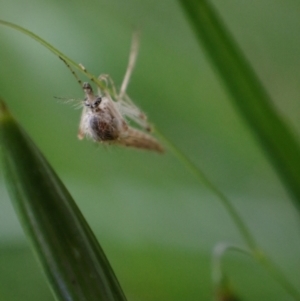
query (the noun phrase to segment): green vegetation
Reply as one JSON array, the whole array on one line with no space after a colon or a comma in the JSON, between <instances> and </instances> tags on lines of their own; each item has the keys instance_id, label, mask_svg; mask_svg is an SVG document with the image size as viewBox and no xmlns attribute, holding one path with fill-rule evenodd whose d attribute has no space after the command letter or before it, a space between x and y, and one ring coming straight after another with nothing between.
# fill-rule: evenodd
<instances>
[{"instance_id":1,"label":"green vegetation","mask_svg":"<svg viewBox=\"0 0 300 301\"><path fill-rule=\"evenodd\" d=\"M299 128L296 99L299 92L297 85L297 30L300 26L296 12L297 2L268 5L267 1L247 7L243 4L215 5L264 84L266 93L234 47L222 23L210 16L204 1L185 1L183 6L204 46L231 93L228 98L202 54L179 6L169 3L151 5L150 1L123 3L92 3L89 9L82 2L74 3L72 8L49 1L49 10L32 1L32 12L16 23L15 7L8 4L2 17L32 31L71 58L68 62L76 67L75 61L82 62L91 74L108 73L120 84L126 65L131 31L129 24L139 24L143 30L142 46L138 63L129 90L130 96L148 113L149 118L173 145L165 156L121 149L97 147L91 142L78 142L75 135L79 113L53 100L53 96L83 97L69 72L55 56L50 57L44 49L22 35L2 27L0 31L4 47L0 49L0 55L5 58L0 73L1 93L13 113L31 135L68 187L105 250L128 300L212 300L211 259L213 247L221 242L243 246L245 241L255 258L228 253L222 259L222 266L226 271L226 283L230 283L230 294L233 300L237 295L246 300L290 300L300 298L296 286L300 275L297 267L299 245L298 214L264 154L268 155L275 169L295 201L299 203L299 153L294 131ZM4 193L0 221L0 279L2 284L0 298L7 300L52 299L48 289L39 286L38 271L25 246L7 197ZM16 144L16 152L23 163L29 160L25 150ZM194 179L185 167L196 173L204 186ZM232 99L240 110L235 111L229 104ZM2 128L7 122L5 113L1 118ZM292 124L293 130L283 120L282 115ZM282 20L285 30L279 26L277 20ZM8 155L5 142L2 153ZM55 14L57 23L50 22ZM220 206L220 199L225 207Z\"/></svg>"}]
</instances>

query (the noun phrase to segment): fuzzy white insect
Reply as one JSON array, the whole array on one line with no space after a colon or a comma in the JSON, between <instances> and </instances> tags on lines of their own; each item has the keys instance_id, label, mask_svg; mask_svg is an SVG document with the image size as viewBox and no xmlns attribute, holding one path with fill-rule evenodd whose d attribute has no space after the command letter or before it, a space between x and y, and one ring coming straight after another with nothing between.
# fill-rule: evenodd
<instances>
[{"instance_id":1,"label":"fuzzy white insect","mask_svg":"<svg viewBox=\"0 0 300 301\"><path fill-rule=\"evenodd\" d=\"M128 65L119 93L118 94L112 79L107 75L100 75L98 79L108 88L102 91L98 86L98 94L95 94L90 84L86 82L83 84L76 74L64 59L61 58L76 78L82 87L85 93L85 98L83 102L83 109L79 127L78 138L82 139L86 136L93 139L94 141L109 144L114 144L160 152L163 152L163 148L157 140L149 134L151 127L147 121L146 115L134 104L126 93L126 91L131 75L134 68L138 52L139 44L139 38L137 34L133 34L131 49ZM140 129L132 127L129 122L135 123ZM80 65L85 72L87 70L81 65Z\"/></svg>"}]
</instances>

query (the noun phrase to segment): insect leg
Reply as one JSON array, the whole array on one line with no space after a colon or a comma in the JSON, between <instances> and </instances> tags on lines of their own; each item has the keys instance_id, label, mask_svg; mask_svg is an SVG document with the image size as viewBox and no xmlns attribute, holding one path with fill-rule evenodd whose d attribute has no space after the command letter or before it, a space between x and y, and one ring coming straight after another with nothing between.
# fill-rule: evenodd
<instances>
[{"instance_id":1,"label":"insect leg","mask_svg":"<svg viewBox=\"0 0 300 301\"><path fill-rule=\"evenodd\" d=\"M85 133L84 122L84 118L86 114L87 108L84 106L82 111L80 120L78 133L77 135L78 139L82 140L84 137Z\"/></svg>"},{"instance_id":2,"label":"insect leg","mask_svg":"<svg viewBox=\"0 0 300 301\"><path fill-rule=\"evenodd\" d=\"M131 49L130 51L128 65L126 71L120 90L118 97L120 99L122 99L124 96L126 92L127 87L129 83L133 70L134 69L138 53L139 47L140 36L140 32L139 31L135 31L132 36Z\"/></svg>"}]
</instances>

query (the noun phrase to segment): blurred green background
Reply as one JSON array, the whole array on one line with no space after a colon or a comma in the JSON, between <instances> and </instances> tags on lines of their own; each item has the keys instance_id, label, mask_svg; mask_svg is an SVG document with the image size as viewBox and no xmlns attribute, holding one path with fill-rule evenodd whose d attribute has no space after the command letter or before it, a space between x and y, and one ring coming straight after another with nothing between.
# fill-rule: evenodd
<instances>
[{"instance_id":1,"label":"blurred green background","mask_svg":"<svg viewBox=\"0 0 300 301\"><path fill-rule=\"evenodd\" d=\"M78 141L76 137L80 111L53 97L82 98L83 94L73 77L60 60L36 42L8 28L0 27L0 94L6 101L11 111L41 149L71 192L102 245L129 300L133 301L172 300L212 300L211 269L211 251L218 242L243 242L219 200L196 180L170 152L163 155L120 148L99 146L90 141ZM20 25L34 32L94 74L109 73L119 86L125 71L133 28L138 26L142 30L141 46L138 61L128 91L132 98L148 115L151 122L190 157L230 198L263 248L277 262L294 285L300 287L300 243L299 216L284 188L246 125L232 106L226 91L203 51L198 45L184 13L177 1L99 0L82 1L32 0L2 0L0 4L0 18ZM273 99L274 105L298 135L300 130L300 71L300 4L298 0L218 1L212 2L237 41ZM0 173L0 300L54 300L24 236L14 212ZM226 257L225 265L234 287L243 300L293 300L253 260L237 254L231 254Z\"/></svg>"}]
</instances>

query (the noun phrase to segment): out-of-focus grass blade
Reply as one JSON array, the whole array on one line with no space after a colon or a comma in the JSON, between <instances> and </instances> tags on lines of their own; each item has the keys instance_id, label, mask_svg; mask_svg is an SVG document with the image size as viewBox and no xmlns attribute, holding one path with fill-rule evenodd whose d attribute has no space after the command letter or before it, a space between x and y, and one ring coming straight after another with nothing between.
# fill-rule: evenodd
<instances>
[{"instance_id":1,"label":"out-of-focus grass blade","mask_svg":"<svg viewBox=\"0 0 300 301\"><path fill-rule=\"evenodd\" d=\"M281 116L275 111L267 94L253 71L217 15L207 0L179 0L186 11L198 38L218 71L231 94L232 100L250 126L288 189L296 201L298 209L300 209L300 147L295 137Z\"/></svg>"},{"instance_id":2,"label":"out-of-focus grass blade","mask_svg":"<svg viewBox=\"0 0 300 301\"><path fill-rule=\"evenodd\" d=\"M5 177L10 195L23 227L30 240L47 276L51 286L58 300L65 301L125 301L126 299L112 270L102 250L81 213L67 190L43 156L25 132L17 124L5 107L4 103L0 99L0 141Z\"/></svg>"}]
</instances>

